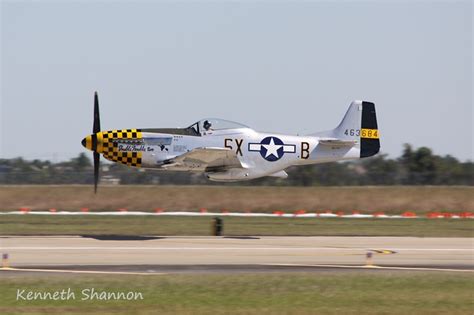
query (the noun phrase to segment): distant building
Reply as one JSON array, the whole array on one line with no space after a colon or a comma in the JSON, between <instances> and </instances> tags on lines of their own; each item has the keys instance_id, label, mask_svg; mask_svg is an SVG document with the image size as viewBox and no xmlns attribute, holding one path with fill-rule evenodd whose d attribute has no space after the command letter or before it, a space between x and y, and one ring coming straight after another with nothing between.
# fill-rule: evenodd
<instances>
[{"instance_id":1,"label":"distant building","mask_svg":"<svg viewBox=\"0 0 474 315\"><path fill-rule=\"evenodd\" d=\"M101 177L100 182L103 185L119 185L121 181L120 178L110 175L105 175Z\"/></svg>"}]
</instances>

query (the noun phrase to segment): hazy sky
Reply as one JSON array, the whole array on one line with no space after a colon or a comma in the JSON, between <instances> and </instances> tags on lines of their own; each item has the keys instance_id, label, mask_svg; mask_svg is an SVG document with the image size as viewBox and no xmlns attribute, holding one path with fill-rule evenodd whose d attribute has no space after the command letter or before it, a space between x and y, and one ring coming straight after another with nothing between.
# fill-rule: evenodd
<instances>
[{"instance_id":1,"label":"hazy sky","mask_svg":"<svg viewBox=\"0 0 474 315\"><path fill-rule=\"evenodd\" d=\"M1 129L0 156L64 160L85 151L79 141L92 130L93 91L99 91L103 129L186 126L207 116L239 121L258 130L294 134L305 134L333 128L338 124L352 99L375 101L378 114L382 151L395 158L400 155L403 143L432 147L437 154L450 154L462 160L472 159L473 153L473 23L473 6L471 1L406 1L398 2L308 1L174 2L80 1L69 3L38 1L1 1Z\"/></svg>"}]
</instances>

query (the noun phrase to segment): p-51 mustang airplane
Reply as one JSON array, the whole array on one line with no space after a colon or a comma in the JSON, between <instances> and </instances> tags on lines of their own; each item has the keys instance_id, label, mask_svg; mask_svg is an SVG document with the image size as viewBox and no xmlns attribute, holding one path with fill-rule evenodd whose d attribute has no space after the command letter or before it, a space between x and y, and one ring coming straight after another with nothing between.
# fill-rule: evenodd
<instances>
[{"instance_id":1,"label":"p-51 mustang airplane","mask_svg":"<svg viewBox=\"0 0 474 315\"><path fill-rule=\"evenodd\" d=\"M265 176L285 178L289 175L283 170L294 165L303 165L355 159L373 156L379 152L380 144L374 103L364 101L353 101L340 124L335 129L302 136L285 135L258 132L245 125L225 120L210 118L201 120L185 128L153 128L101 131L98 98L96 91L94 99L94 114L93 133L82 140L82 145L94 153L94 183L96 192L99 175L99 161L101 153L108 160L129 166L163 170L202 172L211 180L228 182L254 179Z\"/></svg>"}]
</instances>

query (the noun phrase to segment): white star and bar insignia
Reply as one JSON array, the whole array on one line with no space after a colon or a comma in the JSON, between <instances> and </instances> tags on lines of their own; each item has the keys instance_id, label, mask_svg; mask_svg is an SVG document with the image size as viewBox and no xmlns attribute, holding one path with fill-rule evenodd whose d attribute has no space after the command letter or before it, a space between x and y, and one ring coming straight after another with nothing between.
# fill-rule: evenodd
<instances>
[{"instance_id":1,"label":"white star and bar insignia","mask_svg":"<svg viewBox=\"0 0 474 315\"><path fill-rule=\"evenodd\" d=\"M276 161L283 157L284 153L296 153L296 145L284 144L282 140L277 137L271 136L262 139L260 143L249 143L248 147L248 151L253 152L260 152L261 156L266 160L271 162Z\"/></svg>"}]
</instances>

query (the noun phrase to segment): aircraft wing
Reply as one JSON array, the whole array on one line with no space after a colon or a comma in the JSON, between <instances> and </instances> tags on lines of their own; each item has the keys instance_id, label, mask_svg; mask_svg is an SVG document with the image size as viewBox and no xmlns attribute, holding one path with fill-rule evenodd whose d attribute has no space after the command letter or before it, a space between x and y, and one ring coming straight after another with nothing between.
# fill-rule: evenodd
<instances>
[{"instance_id":1,"label":"aircraft wing","mask_svg":"<svg viewBox=\"0 0 474 315\"><path fill-rule=\"evenodd\" d=\"M226 148L205 147L201 148L196 148L188 152L167 161L161 167L170 170L178 170L201 171L221 171L232 168L243 168L243 167L235 152Z\"/></svg>"}]
</instances>

